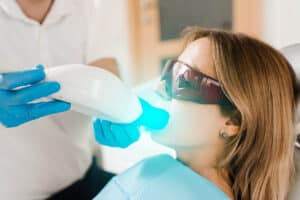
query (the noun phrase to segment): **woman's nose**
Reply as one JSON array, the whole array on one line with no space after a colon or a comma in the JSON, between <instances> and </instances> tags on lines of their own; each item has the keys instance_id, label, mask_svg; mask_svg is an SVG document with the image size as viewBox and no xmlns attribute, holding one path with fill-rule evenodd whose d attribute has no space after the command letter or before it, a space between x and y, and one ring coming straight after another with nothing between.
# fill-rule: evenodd
<instances>
[{"instance_id":1,"label":"woman's nose","mask_svg":"<svg viewBox=\"0 0 300 200\"><path fill-rule=\"evenodd\" d=\"M157 94L165 100L171 100L171 97L167 94L166 89L166 82L167 81L164 80L160 81L157 85L156 90L155 88L155 93Z\"/></svg>"}]
</instances>

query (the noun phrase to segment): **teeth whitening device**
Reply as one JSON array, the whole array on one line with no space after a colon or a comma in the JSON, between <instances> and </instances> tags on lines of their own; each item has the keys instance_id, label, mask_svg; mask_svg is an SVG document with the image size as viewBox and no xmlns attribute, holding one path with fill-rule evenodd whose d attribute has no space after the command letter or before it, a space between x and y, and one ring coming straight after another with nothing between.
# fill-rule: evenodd
<instances>
[{"instance_id":1,"label":"teeth whitening device","mask_svg":"<svg viewBox=\"0 0 300 200\"><path fill-rule=\"evenodd\" d=\"M129 123L137 119L142 113L142 108L138 98L117 76L106 70L96 67L80 64L68 64L45 69L46 77L45 81L57 81L61 87L59 91L50 96L51 98L71 103L71 110L90 116L119 123ZM2 68L0 73L7 73L20 71L16 69Z\"/></svg>"},{"instance_id":2,"label":"teeth whitening device","mask_svg":"<svg viewBox=\"0 0 300 200\"><path fill-rule=\"evenodd\" d=\"M95 67L79 64L72 64L68 65L64 65L51 68L45 69L46 77L46 81L56 81L60 83L61 87L60 91L50 96L55 99L71 103L71 110L95 117L120 123L128 123L133 121L141 115L142 109L138 97L118 78L113 74L103 69Z\"/></svg>"}]
</instances>

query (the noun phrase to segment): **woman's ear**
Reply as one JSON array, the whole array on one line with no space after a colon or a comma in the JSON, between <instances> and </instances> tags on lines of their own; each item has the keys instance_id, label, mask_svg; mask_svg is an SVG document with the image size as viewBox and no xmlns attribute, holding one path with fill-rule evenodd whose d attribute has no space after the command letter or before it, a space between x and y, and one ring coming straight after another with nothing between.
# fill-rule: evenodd
<instances>
[{"instance_id":1,"label":"woman's ear","mask_svg":"<svg viewBox=\"0 0 300 200\"><path fill-rule=\"evenodd\" d=\"M232 119L228 119L225 123L222 130L224 132L230 137L235 136L239 133L240 129L240 126L236 119L230 118Z\"/></svg>"}]
</instances>

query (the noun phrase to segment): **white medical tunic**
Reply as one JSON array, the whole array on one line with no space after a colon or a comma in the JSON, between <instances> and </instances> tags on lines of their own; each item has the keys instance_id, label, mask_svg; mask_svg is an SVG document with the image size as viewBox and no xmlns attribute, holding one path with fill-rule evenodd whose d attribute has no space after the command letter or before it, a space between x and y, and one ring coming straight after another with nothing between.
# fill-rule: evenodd
<instances>
[{"instance_id":1,"label":"white medical tunic","mask_svg":"<svg viewBox=\"0 0 300 200\"><path fill-rule=\"evenodd\" d=\"M91 162L92 150L90 143L93 136L90 118L74 112L69 111L61 114L36 120L16 128L8 129L0 126L0 199L11 200L27 200L44 199L67 187L84 176ZM106 30L98 20L107 21L107 17L101 16L102 3L98 1L97 7L93 6L93 0L56 0L53 5L47 17L42 25L35 21L26 17L21 10L15 0L0 0L0 72L28 69L42 63L46 68L69 63L88 63L100 57L113 56L110 52L106 52L105 46L101 42L101 31ZM98 19L95 18L94 8L98 9ZM102 42L107 44L108 37ZM97 26L93 23L97 21ZM98 27L100 32L96 31Z\"/></svg>"}]
</instances>

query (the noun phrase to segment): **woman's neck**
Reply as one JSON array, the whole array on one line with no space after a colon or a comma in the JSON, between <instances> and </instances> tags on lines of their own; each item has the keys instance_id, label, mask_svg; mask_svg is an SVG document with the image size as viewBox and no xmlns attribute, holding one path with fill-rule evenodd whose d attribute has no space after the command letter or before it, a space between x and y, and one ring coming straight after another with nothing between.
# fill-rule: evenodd
<instances>
[{"instance_id":1,"label":"woman's neck","mask_svg":"<svg viewBox=\"0 0 300 200\"><path fill-rule=\"evenodd\" d=\"M228 173L225 169L221 170L217 168L217 160L219 153L219 149L215 147L210 147L212 148L206 147L208 148L201 148L185 150L177 150L177 156L178 160L179 160L189 167L194 171L200 175L214 183L216 185L225 193L232 199L234 199L233 196L232 190Z\"/></svg>"},{"instance_id":2,"label":"woman's neck","mask_svg":"<svg viewBox=\"0 0 300 200\"><path fill-rule=\"evenodd\" d=\"M42 24L46 18L54 2L54 0L16 0L18 4L23 12L27 17L36 21Z\"/></svg>"}]
</instances>

